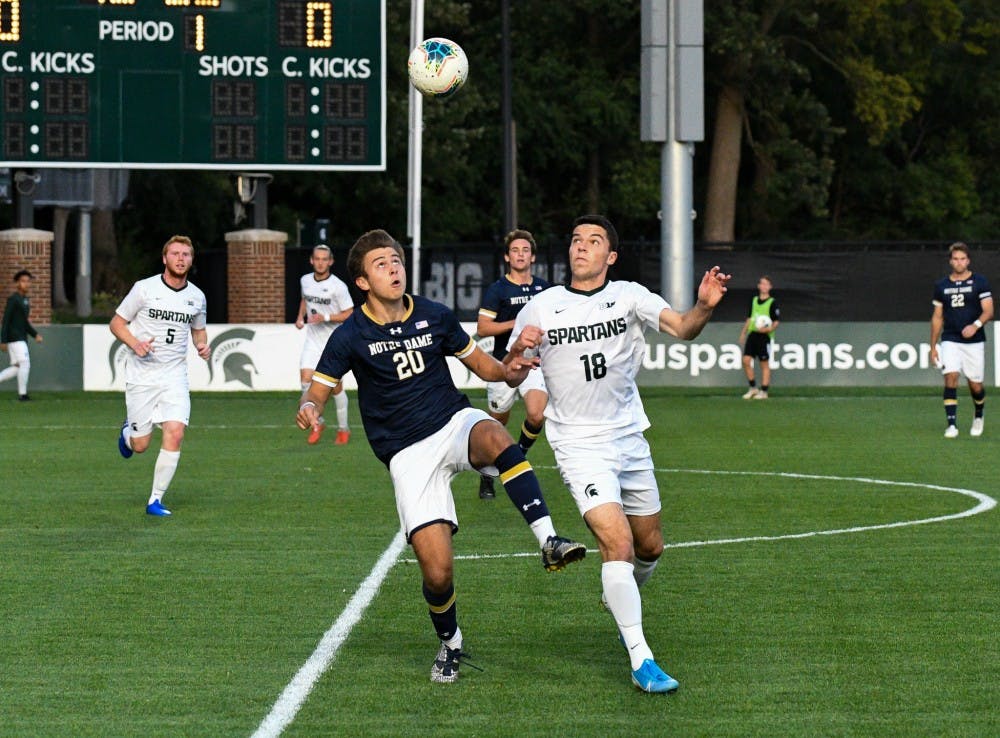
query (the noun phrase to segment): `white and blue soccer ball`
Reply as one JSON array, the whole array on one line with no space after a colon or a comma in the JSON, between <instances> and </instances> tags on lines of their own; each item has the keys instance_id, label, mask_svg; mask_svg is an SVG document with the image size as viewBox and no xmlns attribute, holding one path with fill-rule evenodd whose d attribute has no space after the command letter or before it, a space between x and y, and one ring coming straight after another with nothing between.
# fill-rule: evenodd
<instances>
[{"instance_id":1,"label":"white and blue soccer ball","mask_svg":"<svg viewBox=\"0 0 1000 738\"><path fill-rule=\"evenodd\" d=\"M446 98L452 95L463 86L468 77L469 69L468 60L465 53L457 43L446 38L432 37L421 42L411 51L408 61L408 73L411 84L424 96L436 98Z\"/></svg>"},{"instance_id":2,"label":"white and blue soccer ball","mask_svg":"<svg viewBox=\"0 0 1000 738\"><path fill-rule=\"evenodd\" d=\"M771 327L772 323L772 319L767 315L758 315L755 320L755 327L758 331L762 331L767 329Z\"/></svg>"}]
</instances>

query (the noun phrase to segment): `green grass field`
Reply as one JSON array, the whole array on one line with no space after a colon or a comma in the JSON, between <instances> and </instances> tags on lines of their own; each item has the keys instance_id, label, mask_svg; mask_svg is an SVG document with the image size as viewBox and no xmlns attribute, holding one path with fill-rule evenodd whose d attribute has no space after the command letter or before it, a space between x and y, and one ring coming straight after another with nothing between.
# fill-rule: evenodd
<instances>
[{"instance_id":1,"label":"green grass field","mask_svg":"<svg viewBox=\"0 0 1000 738\"><path fill-rule=\"evenodd\" d=\"M646 635L661 664L682 683L676 696L645 695L633 689L612 618L598 607L600 561L596 553L560 574L543 572L532 536L508 500L480 501L475 474L462 474L453 483L462 528L456 539L459 616L468 649L483 672L465 669L457 685L431 685L427 673L436 648L410 549L406 549L284 731L285 736L610 736L1000 736L1000 575L998 510L957 518L1000 490L1000 403L990 397L984 437L967 436L972 402L960 392L961 438L945 441L939 388L887 390L781 390L766 402L742 402L738 392L646 390L650 440L659 471L668 549L643 593ZM398 524L387 472L369 451L353 402L351 445L310 447L291 422L297 398L272 394L197 394L180 466L165 502L175 515L164 521L143 514L156 452L121 460L114 444L125 400L118 394L40 393L26 405L0 394L0 736L248 736L254 733L394 539ZM594 544L553 468L552 452L542 439L531 454L560 532ZM940 522L875 528L941 517Z\"/></svg>"}]
</instances>

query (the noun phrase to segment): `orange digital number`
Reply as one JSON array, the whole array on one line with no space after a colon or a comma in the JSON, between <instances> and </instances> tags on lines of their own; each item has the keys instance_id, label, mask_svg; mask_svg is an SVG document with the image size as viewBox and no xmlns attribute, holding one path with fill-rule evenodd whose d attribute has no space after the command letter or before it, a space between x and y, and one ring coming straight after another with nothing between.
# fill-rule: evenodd
<instances>
[{"instance_id":1,"label":"orange digital number","mask_svg":"<svg viewBox=\"0 0 1000 738\"><path fill-rule=\"evenodd\" d=\"M0 42L17 42L21 40L20 5L20 0L0 0Z\"/></svg>"},{"instance_id":2,"label":"orange digital number","mask_svg":"<svg viewBox=\"0 0 1000 738\"><path fill-rule=\"evenodd\" d=\"M312 48L328 48L332 46L333 29L332 8L332 2L308 2L306 6L306 46Z\"/></svg>"}]
</instances>

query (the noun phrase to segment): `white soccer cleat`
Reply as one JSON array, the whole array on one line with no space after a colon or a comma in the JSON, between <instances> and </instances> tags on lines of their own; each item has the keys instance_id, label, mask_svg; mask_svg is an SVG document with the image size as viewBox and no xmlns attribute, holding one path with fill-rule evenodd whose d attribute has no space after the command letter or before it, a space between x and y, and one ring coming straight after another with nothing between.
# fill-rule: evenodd
<instances>
[{"instance_id":1,"label":"white soccer cleat","mask_svg":"<svg viewBox=\"0 0 1000 738\"><path fill-rule=\"evenodd\" d=\"M768 399L768 393L760 389L753 398L755 400L764 400Z\"/></svg>"},{"instance_id":2,"label":"white soccer cleat","mask_svg":"<svg viewBox=\"0 0 1000 738\"><path fill-rule=\"evenodd\" d=\"M750 388L747 392L742 395L742 399L746 400L753 399L757 396L758 392L758 388Z\"/></svg>"},{"instance_id":3,"label":"white soccer cleat","mask_svg":"<svg viewBox=\"0 0 1000 738\"><path fill-rule=\"evenodd\" d=\"M958 437L959 433L957 426L953 425L949 425L944 433L944 438L954 438Z\"/></svg>"},{"instance_id":4,"label":"white soccer cleat","mask_svg":"<svg viewBox=\"0 0 1000 738\"><path fill-rule=\"evenodd\" d=\"M984 428L984 420L981 416L973 419L972 424L970 430L970 436L977 437L982 435Z\"/></svg>"}]
</instances>

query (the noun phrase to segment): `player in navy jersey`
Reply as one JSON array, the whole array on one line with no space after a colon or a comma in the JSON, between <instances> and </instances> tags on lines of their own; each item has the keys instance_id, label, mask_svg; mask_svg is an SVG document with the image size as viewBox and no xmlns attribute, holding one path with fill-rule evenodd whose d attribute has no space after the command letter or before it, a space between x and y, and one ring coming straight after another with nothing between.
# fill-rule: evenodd
<instances>
[{"instance_id":1,"label":"player in navy jersey","mask_svg":"<svg viewBox=\"0 0 1000 738\"><path fill-rule=\"evenodd\" d=\"M363 423L372 451L390 470L400 522L422 570L424 596L440 645L431 670L432 682L456 681L464 642L458 625L453 574L452 537L459 528L449 481L460 471L474 469L499 476L505 488L538 539L545 568L554 571L585 556L585 546L556 535L539 483L524 454L503 426L478 409L455 387L446 359L453 355L481 379L519 384L538 361L522 357L526 342L517 342L504 364L479 349L449 308L418 296L407 295L403 248L383 229L364 233L349 251L347 267L350 277L365 295L365 301L332 335L320 359L295 420L302 430L314 428L333 390L348 371L353 371L358 385L358 402ZM533 333L525 341L539 340Z\"/></svg>"},{"instance_id":2,"label":"player in navy jersey","mask_svg":"<svg viewBox=\"0 0 1000 738\"><path fill-rule=\"evenodd\" d=\"M994 315L990 286L986 277L971 272L968 247L964 243L956 242L949 249L951 274L935 283L931 324L930 361L940 367L944 376L944 404L947 422L945 438L958 437L957 416L957 389L960 372L965 375L974 405L974 415L970 430L972 436L981 436L984 428L985 325Z\"/></svg>"},{"instance_id":3,"label":"player in navy jersey","mask_svg":"<svg viewBox=\"0 0 1000 738\"><path fill-rule=\"evenodd\" d=\"M478 314L477 331L479 337L494 337L493 356L502 362L507 352L506 348L517 314L532 297L551 286L548 281L532 274L537 248L533 235L528 230L514 229L506 235L504 241L505 249L504 258L509 267L508 273L487 288ZM490 382L487 386L487 412L505 426L518 393L524 399L526 417L521 428L518 444L526 454L541 432L544 422L544 410L548 398L541 372L530 372L528 378L515 389L504 382ZM495 495L491 476L481 475L479 495L481 499L493 499Z\"/></svg>"}]
</instances>

